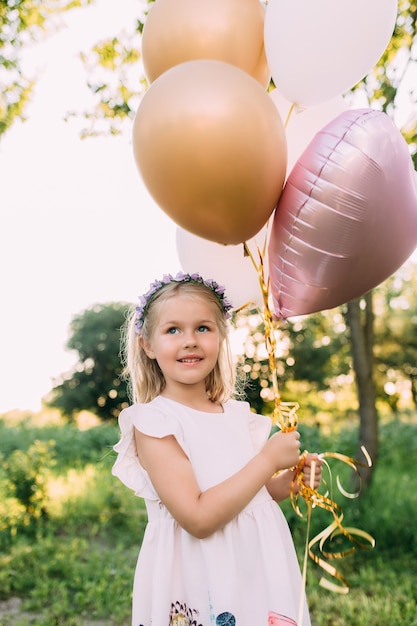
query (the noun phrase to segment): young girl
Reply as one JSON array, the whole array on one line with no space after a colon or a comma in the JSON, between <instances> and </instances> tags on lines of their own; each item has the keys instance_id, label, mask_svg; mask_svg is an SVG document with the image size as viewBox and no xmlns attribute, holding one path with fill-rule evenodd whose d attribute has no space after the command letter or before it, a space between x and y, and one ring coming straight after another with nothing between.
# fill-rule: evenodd
<instances>
[{"instance_id":1,"label":"young girl","mask_svg":"<svg viewBox=\"0 0 417 626\"><path fill-rule=\"evenodd\" d=\"M301 576L289 528L277 502L289 496L294 472L300 456L299 432L270 434L270 418L252 413L248 403L232 399L235 387L234 368L228 341L228 322L231 306L222 287L212 280L204 280L198 274L168 275L153 284L132 315L126 339L126 362L135 403L120 413L121 438L115 449L118 454L112 473L146 502L148 522L140 552L134 581L132 626L307 626L310 622L307 609L302 607L303 622L296 624L302 590ZM317 464L315 487L320 483L321 463L317 455L308 455L303 479L309 483L312 458Z\"/></svg>"}]
</instances>

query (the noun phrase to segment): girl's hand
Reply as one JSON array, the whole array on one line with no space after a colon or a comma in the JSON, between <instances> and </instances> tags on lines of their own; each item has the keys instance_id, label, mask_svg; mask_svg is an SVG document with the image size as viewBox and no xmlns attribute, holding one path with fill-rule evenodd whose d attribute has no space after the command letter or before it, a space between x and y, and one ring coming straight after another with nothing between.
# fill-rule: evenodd
<instances>
[{"instance_id":1,"label":"girl's hand","mask_svg":"<svg viewBox=\"0 0 417 626\"><path fill-rule=\"evenodd\" d=\"M307 453L304 464L302 482L307 486L317 490L320 485L322 477L322 465L323 463L319 455L314 453ZM314 466L314 481L312 485L311 483L313 479L312 472L312 463Z\"/></svg>"},{"instance_id":2,"label":"girl's hand","mask_svg":"<svg viewBox=\"0 0 417 626\"><path fill-rule=\"evenodd\" d=\"M266 443L261 452L261 454L267 457L270 462L273 471L272 473L297 465L300 455L300 435L298 431L294 430L289 432L278 432L271 436Z\"/></svg>"},{"instance_id":3,"label":"girl's hand","mask_svg":"<svg viewBox=\"0 0 417 626\"><path fill-rule=\"evenodd\" d=\"M275 501L280 502L289 497L291 493L297 494L300 490L298 479L294 483L294 479L296 475L297 469L289 469L288 471L284 471L274 476L266 482L266 486L271 496ZM305 457L297 457L291 465L295 466L303 459L303 473L301 477L302 483L308 487L318 490L322 477L322 468L323 462L319 455L315 454L306 453ZM314 479L313 476L313 464L314 466Z\"/></svg>"}]
</instances>

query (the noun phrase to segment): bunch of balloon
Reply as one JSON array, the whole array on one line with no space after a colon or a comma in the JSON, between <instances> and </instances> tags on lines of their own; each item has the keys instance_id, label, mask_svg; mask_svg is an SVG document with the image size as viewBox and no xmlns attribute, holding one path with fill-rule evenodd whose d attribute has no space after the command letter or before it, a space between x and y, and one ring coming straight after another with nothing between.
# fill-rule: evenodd
<instances>
[{"instance_id":1,"label":"bunch of balloon","mask_svg":"<svg viewBox=\"0 0 417 626\"><path fill-rule=\"evenodd\" d=\"M178 226L199 237L222 244L239 244L255 236L264 226L273 212L282 192L287 166L287 154L285 133L281 117L267 91L270 75L264 48L265 7L257 0L157 0L152 6L146 19L142 35L142 54L144 70L150 84L137 110L133 128L133 146L136 163L146 187L158 206L168 214Z\"/></svg>"}]
</instances>

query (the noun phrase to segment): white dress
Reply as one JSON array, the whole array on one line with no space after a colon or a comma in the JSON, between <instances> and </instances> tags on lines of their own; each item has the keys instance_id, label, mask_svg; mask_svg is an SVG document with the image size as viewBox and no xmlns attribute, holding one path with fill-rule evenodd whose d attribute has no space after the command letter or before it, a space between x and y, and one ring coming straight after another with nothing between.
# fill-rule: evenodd
<instances>
[{"instance_id":1,"label":"white dress","mask_svg":"<svg viewBox=\"0 0 417 626\"><path fill-rule=\"evenodd\" d=\"M271 426L269 418L254 414L247 403L231 400L223 404L224 413L208 413L196 410L159 396L147 404L136 404L122 411L119 417L121 438L114 448L118 455L112 471L124 484L145 500L148 519L135 573L133 592L132 626L296 626L302 589L301 574L289 528L281 509L272 499L264 486L239 515L206 539L194 538L177 523L159 499L148 475L138 462L134 439L134 426L143 433L157 438L173 435L190 460L198 483L202 491L223 481L243 467L264 444L269 435ZM302 623L297 626L310 626L308 611L303 597Z\"/></svg>"}]
</instances>

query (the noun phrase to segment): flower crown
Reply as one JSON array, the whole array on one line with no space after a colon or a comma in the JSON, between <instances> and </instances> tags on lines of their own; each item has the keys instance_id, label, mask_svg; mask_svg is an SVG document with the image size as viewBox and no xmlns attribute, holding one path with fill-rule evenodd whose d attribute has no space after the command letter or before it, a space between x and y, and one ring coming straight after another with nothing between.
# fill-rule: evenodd
<instances>
[{"instance_id":1,"label":"flower crown","mask_svg":"<svg viewBox=\"0 0 417 626\"><path fill-rule=\"evenodd\" d=\"M139 304L136 308L135 330L137 334L141 333L142 328L150 304L157 293L164 287L171 283L175 283L188 282L196 284L201 284L213 291L223 309L226 319L231 317L230 310L234 307L225 295L225 288L212 279L203 279L198 273L188 274L180 272L174 277L170 274L164 275L161 280L157 280L152 283L149 290L143 295L139 297Z\"/></svg>"}]
</instances>

